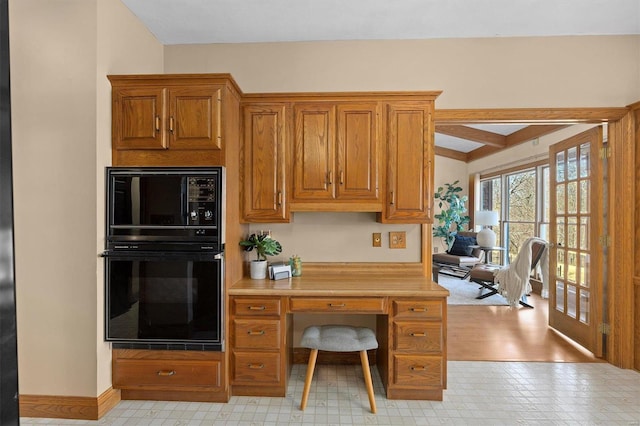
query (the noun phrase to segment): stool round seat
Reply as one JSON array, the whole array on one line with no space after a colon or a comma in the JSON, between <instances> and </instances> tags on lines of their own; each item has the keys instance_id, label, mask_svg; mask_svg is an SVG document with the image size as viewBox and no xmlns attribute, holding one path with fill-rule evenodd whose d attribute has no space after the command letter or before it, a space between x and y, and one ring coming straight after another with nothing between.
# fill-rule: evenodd
<instances>
[{"instance_id":1,"label":"stool round seat","mask_svg":"<svg viewBox=\"0 0 640 426\"><path fill-rule=\"evenodd\" d=\"M310 326L305 329L301 341L301 346L306 348L337 352L348 352L377 349L378 345L375 334L371 329L364 327L358 327L339 325L324 325L322 326Z\"/></svg>"},{"instance_id":2,"label":"stool round seat","mask_svg":"<svg viewBox=\"0 0 640 426\"><path fill-rule=\"evenodd\" d=\"M367 392L372 413L376 413L376 406L372 381L368 359L367 350L378 349L378 343L374 331L368 328L343 325L323 325L319 326L309 326L304 330L300 346L311 349L300 407L303 411L306 406L317 357L319 351L344 352L359 352Z\"/></svg>"}]
</instances>

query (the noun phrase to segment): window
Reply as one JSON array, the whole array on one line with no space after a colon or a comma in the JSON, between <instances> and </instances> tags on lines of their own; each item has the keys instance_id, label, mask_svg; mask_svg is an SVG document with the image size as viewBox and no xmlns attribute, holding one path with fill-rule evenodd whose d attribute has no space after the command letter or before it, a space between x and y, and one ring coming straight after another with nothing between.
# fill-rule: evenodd
<instances>
[{"instance_id":1,"label":"window","mask_svg":"<svg viewBox=\"0 0 640 426\"><path fill-rule=\"evenodd\" d=\"M519 170L511 170L502 174L480 179L480 210L497 210L500 218L500 225L494 229L501 246L506 248L507 259L503 259L503 263L509 263L514 259L525 240L533 235L548 240L549 216L549 166L546 164L534 166L526 166ZM499 259L489 259L495 262Z\"/></svg>"}]
</instances>

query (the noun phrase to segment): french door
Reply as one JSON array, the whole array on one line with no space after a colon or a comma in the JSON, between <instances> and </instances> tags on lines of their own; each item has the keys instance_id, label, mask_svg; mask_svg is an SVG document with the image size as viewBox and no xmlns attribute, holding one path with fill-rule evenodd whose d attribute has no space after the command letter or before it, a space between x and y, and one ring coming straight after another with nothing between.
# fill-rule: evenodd
<instances>
[{"instance_id":1,"label":"french door","mask_svg":"<svg viewBox=\"0 0 640 426\"><path fill-rule=\"evenodd\" d=\"M549 237L551 244L549 256L549 322L551 326L580 344L598 356L602 356L602 347L598 332L598 324L602 323L603 271L604 257L599 239L602 232L605 210L603 193L605 175L598 155L602 142L602 128L598 126L549 147L550 177L550 230Z\"/></svg>"}]
</instances>

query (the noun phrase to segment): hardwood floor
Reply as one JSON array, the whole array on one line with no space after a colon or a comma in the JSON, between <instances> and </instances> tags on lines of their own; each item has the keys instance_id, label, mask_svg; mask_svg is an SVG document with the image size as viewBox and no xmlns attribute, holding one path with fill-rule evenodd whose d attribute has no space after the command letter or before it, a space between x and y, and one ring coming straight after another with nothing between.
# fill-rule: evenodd
<instances>
[{"instance_id":1,"label":"hardwood floor","mask_svg":"<svg viewBox=\"0 0 640 426\"><path fill-rule=\"evenodd\" d=\"M448 305L448 315L447 358L453 361L535 361L558 362L604 362L548 326L548 300L540 298L538 294L533 294L528 298L534 309L522 307L511 309L507 306Z\"/></svg>"}]
</instances>

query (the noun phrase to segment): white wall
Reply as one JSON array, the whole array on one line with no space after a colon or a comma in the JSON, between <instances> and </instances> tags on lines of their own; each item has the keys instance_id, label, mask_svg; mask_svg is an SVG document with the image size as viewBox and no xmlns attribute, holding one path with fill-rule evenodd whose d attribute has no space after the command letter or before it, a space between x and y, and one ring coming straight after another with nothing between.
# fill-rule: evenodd
<instances>
[{"instance_id":1,"label":"white wall","mask_svg":"<svg viewBox=\"0 0 640 426\"><path fill-rule=\"evenodd\" d=\"M118 0L9 0L14 186L19 389L21 394L42 395L97 396L111 386L109 348L103 341L103 289L101 262L97 255L101 251L104 225L102 168L110 159L110 94L105 74L112 71L127 72L162 72L163 48Z\"/></svg>"}]
</instances>

